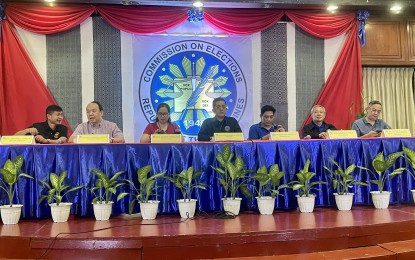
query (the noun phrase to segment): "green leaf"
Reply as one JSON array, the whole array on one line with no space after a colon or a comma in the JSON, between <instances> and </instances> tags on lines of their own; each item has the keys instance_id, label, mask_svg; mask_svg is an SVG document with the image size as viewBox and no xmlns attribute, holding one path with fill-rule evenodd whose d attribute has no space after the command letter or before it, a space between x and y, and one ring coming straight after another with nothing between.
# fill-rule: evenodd
<instances>
[{"instance_id":1,"label":"green leaf","mask_svg":"<svg viewBox=\"0 0 415 260\"><path fill-rule=\"evenodd\" d=\"M357 165L353 164L349 166L348 166L345 171L345 174L348 175L349 175L355 170L356 166Z\"/></svg>"},{"instance_id":2,"label":"green leaf","mask_svg":"<svg viewBox=\"0 0 415 260\"><path fill-rule=\"evenodd\" d=\"M13 161L14 166L15 166L16 173L20 170L23 164L24 160L24 159L23 155L20 155L16 157Z\"/></svg>"},{"instance_id":3,"label":"green leaf","mask_svg":"<svg viewBox=\"0 0 415 260\"><path fill-rule=\"evenodd\" d=\"M395 162L403 153L404 152L395 152L393 153L388 155L387 157L386 164L387 168L391 167Z\"/></svg>"},{"instance_id":4,"label":"green leaf","mask_svg":"<svg viewBox=\"0 0 415 260\"><path fill-rule=\"evenodd\" d=\"M293 191L294 190L297 190L302 188L305 186L301 184L296 184L292 186Z\"/></svg>"},{"instance_id":5,"label":"green leaf","mask_svg":"<svg viewBox=\"0 0 415 260\"><path fill-rule=\"evenodd\" d=\"M50 173L49 177L50 181L51 184L53 188L58 189L59 189L60 185L59 181L59 177L54 173Z\"/></svg>"},{"instance_id":6,"label":"green leaf","mask_svg":"<svg viewBox=\"0 0 415 260\"><path fill-rule=\"evenodd\" d=\"M141 184L146 182L148 174L151 170L151 166L150 165L146 165L148 166L145 166L137 170L138 180L139 183Z\"/></svg>"},{"instance_id":7,"label":"green leaf","mask_svg":"<svg viewBox=\"0 0 415 260\"><path fill-rule=\"evenodd\" d=\"M117 201L121 200L123 198L128 195L129 195L129 193L123 192L124 193L120 193L117 197Z\"/></svg>"},{"instance_id":8,"label":"green leaf","mask_svg":"<svg viewBox=\"0 0 415 260\"><path fill-rule=\"evenodd\" d=\"M25 173L21 173L20 175L19 173L19 177L23 177L31 179L35 179L33 177Z\"/></svg>"},{"instance_id":9,"label":"green leaf","mask_svg":"<svg viewBox=\"0 0 415 260\"><path fill-rule=\"evenodd\" d=\"M134 200L130 201L129 206L129 214L131 215L133 212L136 200L135 198Z\"/></svg>"},{"instance_id":10,"label":"green leaf","mask_svg":"<svg viewBox=\"0 0 415 260\"><path fill-rule=\"evenodd\" d=\"M239 156L235 159L234 166L235 166L237 171L239 171L243 170L244 166L244 162L242 158Z\"/></svg>"},{"instance_id":11,"label":"green leaf","mask_svg":"<svg viewBox=\"0 0 415 260\"><path fill-rule=\"evenodd\" d=\"M231 154L231 149L229 144L226 144L222 149L222 156L224 161L227 162L232 158L230 158Z\"/></svg>"},{"instance_id":12,"label":"green leaf","mask_svg":"<svg viewBox=\"0 0 415 260\"><path fill-rule=\"evenodd\" d=\"M247 197L252 197L252 193L245 185L241 185L240 188L241 192Z\"/></svg>"}]
</instances>

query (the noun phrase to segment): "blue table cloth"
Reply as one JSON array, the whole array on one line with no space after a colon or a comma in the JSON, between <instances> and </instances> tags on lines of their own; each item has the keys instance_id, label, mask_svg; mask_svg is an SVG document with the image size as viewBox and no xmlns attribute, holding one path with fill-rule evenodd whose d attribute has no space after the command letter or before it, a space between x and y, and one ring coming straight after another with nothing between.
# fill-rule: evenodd
<instances>
[{"instance_id":1,"label":"blue table cloth","mask_svg":"<svg viewBox=\"0 0 415 260\"><path fill-rule=\"evenodd\" d=\"M71 213L81 216L93 216L91 201L93 197L89 190L97 178L91 171L92 167L98 169L111 176L118 171L126 171L121 177L130 179L137 183L136 170L146 165L152 165L152 174L164 171L170 176L192 166L197 170L204 170L200 180L207 184L207 190L196 190L192 196L198 200L197 210L208 212L222 210L221 199L224 193L218 182L217 174L211 166L218 166L215 157L226 143L183 143L179 144L82 144L7 146L0 146L0 165L20 154L24 156L22 171L34 177L34 181L24 178L18 180L15 203L24 204L22 218L44 218L50 216L50 210L46 202L38 203L38 199L46 190L39 180L47 181L50 172L59 173L67 169L68 177L66 183L72 185L84 185L85 189L69 195L66 199L74 202ZM415 138L379 138L373 139L315 140L252 142L231 143L231 148L236 156L241 156L245 163L247 169L255 170L264 165L268 167L276 163L285 174L282 183L287 183L295 179L295 175L304 165L307 159L311 159L310 171L317 173L314 180L330 181L324 166L332 167L331 158L345 168L352 163L373 169L371 163L376 154L383 151L385 155L402 150L403 145L415 151ZM391 191L391 203L412 203L410 189L414 189L415 182L409 172L406 171L392 180L387 179L385 189ZM181 198L181 193L168 180L159 178L156 183L157 187L154 198L160 200L159 213L178 213L176 200ZM291 209L297 207L295 196L298 193L290 189L283 189L276 201L276 209ZM335 206L332 185L319 185L320 190L316 192L316 206ZM355 193L354 204L371 205L370 191L377 189L372 183L369 187L357 186L351 190ZM129 195L114 204L113 213L128 213ZM241 210L257 210L256 198L246 198L241 194L242 200ZM356 179L366 182L372 178L366 170L357 169L354 173ZM410 167L405 158L399 158L391 169L399 167ZM0 205L7 204L7 197L4 191L0 191ZM129 191L130 187L126 185L119 188L118 192ZM140 211L137 204L135 212ZM252 179L249 184L256 184Z\"/></svg>"}]
</instances>

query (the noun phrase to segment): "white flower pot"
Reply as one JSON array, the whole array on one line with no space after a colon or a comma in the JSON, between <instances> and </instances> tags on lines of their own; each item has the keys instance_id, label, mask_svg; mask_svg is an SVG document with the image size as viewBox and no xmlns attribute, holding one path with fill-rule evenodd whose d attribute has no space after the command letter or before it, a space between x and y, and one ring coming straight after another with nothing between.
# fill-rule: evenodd
<instances>
[{"instance_id":1,"label":"white flower pot","mask_svg":"<svg viewBox=\"0 0 415 260\"><path fill-rule=\"evenodd\" d=\"M315 196L313 195L309 195L308 197L296 195L299 208L300 212L304 213L308 213L313 212L315 203Z\"/></svg>"},{"instance_id":2,"label":"white flower pot","mask_svg":"<svg viewBox=\"0 0 415 260\"><path fill-rule=\"evenodd\" d=\"M140 211L143 219L148 220L155 219L157 215L158 211L159 201L149 200L148 203L139 203L140 205Z\"/></svg>"},{"instance_id":3,"label":"white flower pot","mask_svg":"<svg viewBox=\"0 0 415 260\"><path fill-rule=\"evenodd\" d=\"M260 214L265 215L269 215L273 214L275 203L275 198L268 196L263 196L261 197L256 197L257 201L258 207Z\"/></svg>"},{"instance_id":4,"label":"white flower pot","mask_svg":"<svg viewBox=\"0 0 415 260\"><path fill-rule=\"evenodd\" d=\"M68 220L72 203L63 203L61 202L58 206L56 203L50 204L51 210L52 218L54 222L65 222Z\"/></svg>"},{"instance_id":5,"label":"white flower pot","mask_svg":"<svg viewBox=\"0 0 415 260\"><path fill-rule=\"evenodd\" d=\"M19 221L21 214L21 210L23 206L24 205L19 204L15 204L11 207L8 205L0 206L0 211L1 217L3 224L7 225L8 224L17 224Z\"/></svg>"},{"instance_id":6,"label":"white flower pot","mask_svg":"<svg viewBox=\"0 0 415 260\"><path fill-rule=\"evenodd\" d=\"M384 191L380 193L379 191L372 191L370 192L371 194L373 203L376 209L387 209L389 204L390 198L390 194L392 194L388 191Z\"/></svg>"},{"instance_id":7,"label":"white flower pot","mask_svg":"<svg viewBox=\"0 0 415 260\"><path fill-rule=\"evenodd\" d=\"M99 203L93 203L93 207L94 213L96 220L100 221L103 220L109 220L112 210L113 201L109 201L107 205L105 202L101 204Z\"/></svg>"},{"instance_id":8,"label":"white flower pot","mask_svg":"<svg viewBox=\"0 0 415 260\"><path fill-rule=\"evenodd\" d=\"M415 203L415 190L411 190L412 196Z\"/></svg>"},{"instance_id":9,"label":"white flower pot","mask_svg":"<svg viewBox=\"0 0 415 260\"><path fill-rule=\"evenodd\" d=\"M188 200L190 199L183 200L185 199L179 199L181 200L177 200L180 214L181 218L185 218L185 219L189 218L193 218L195 213L196 205L196 201L198 200L193 199Z\"/></svg>"},{"instance_id":10,"label":"white flower pot","mask_svg":"<svg viewBox=\"0 0 415 260\"><path fill-rule=\"evenodd\" d=\"M353 198L354 194L352 193L346 193L341 195L337 193L334 193L335 197L335 199L338 210L346 211L351 210L351 209L353 202Z\"/></svg>"},{"instance_id":11,"label":"white flower pot","mask_svg":"<svg viewBox=\"0 0 415 260\"><path fill-rule=\"evenodd\" d=\"M234 198L236 199L228 198L222 198L224 210L232 213L235 215L239 215L240 207L241 202L242 198Z\"/></svg>"}]
</instances>

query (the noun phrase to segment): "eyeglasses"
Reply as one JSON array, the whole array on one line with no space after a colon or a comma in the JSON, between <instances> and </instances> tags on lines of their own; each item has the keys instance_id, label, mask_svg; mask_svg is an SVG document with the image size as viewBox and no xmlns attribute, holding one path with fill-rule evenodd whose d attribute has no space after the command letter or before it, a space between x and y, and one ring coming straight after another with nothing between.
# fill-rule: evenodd
<instances>
[{"instance_id":1,"label":"eyeglasses","mask_svg":"<svg viewBox=\"0 0 415 260\"><path fill-rule=\"evenodd\" d=\"M166 116L170 114L168 113L162 113L160 112L156 114L159 116Z\"/></svg>"}]
</instances>

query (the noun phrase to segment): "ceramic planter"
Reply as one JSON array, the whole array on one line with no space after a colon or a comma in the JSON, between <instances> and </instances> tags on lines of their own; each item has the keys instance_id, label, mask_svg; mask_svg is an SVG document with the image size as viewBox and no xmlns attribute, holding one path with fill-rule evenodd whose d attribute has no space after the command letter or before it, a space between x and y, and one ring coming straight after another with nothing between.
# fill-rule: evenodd
<instances>
[{"instance_id":1,"label":"ceramic planter","mask_svg":"<svg viewBox=\"0 0 415 260\"><path fill-rule=\"evenodd\" d=\"M315 197L316 196L312 195L307 196L309 197L296 195L299 208L300 212L304 213L308 213L313 212L315 203Z\"/></svg>"},{"instance_id":2,"label":"ceramic planter","mask_svg":"<svg viewBox=\"0 0 415 260\"><path fill-rule=\"evenodd\" d=\"M101 203L103 204L97 203L93 203L93 207L94 213L96 220L100 221L105 220L109 220L112 210L113 201L109 201L107 205L107 203Z\"/></svg>"},{"instance_id":3,"label":"ceramic planter","mask_svg":"<svg viewBox=\"0 0 415 260\"><path fill-rule=\"evenodd\" d=\"M180 214L181 218L193 218L195 213L196 205L196 201L198 200L193 199L188 200L190 199L183 200L185 199L179 199L181 200L177 200Z\"/></svg>"},{"instance_id":4,"label":"ceramic planter","mask_svg":"<svg viewBox=\"0 0 415 260\"><path fill-rule=\"evenodd\" d=\"M260 214L265 215L269 215L273 214L274 209L275 205L275 198L268 196L264 196L260 197L256 197L257 201L258 207Z\"/></svg>"},{"instance_id":5,"label":"ceramic planter","mask_svg":"<svg viewBox=\"0 0 415 260\"><path fill-rule=\"evenodd\" d=\"M141 202L139 203L140 207L140 211L143 219L148 220L155 219L157 215L158 211L159 201L151 200L150 199L147 203Z\"/></svg>"},{"instance_id":6,"label":"ceramic planter","mask_svg":"<svg viewBox=\"0 0 415 260\"><path fill-rule=\"evenodd\" d=\"M224 198L222 199L223 203L223 206L225 211L228 211L234 214L235 215L239 215L240 207L241 202L242 198L234 198L236 199L228 198Z\"/></svg>"},{"instance_id":7,"label":"ceramic planter","mask_svg":"<svg viewBox=\"0 0 415 260\"><path fill-rule=\"evenodd\" d=\"M54 222L65 222L68 220L72 203L63 203L61 202L58 206L56 203L50 204L51 210L52 218Z\"/></svg>"},{"instance_id":8,"label":"ceramic planter","mask_svg":"<svg viewBox=\"0 0 415 260\"><path fill-rule=\"evenodd\" d=\"M387 209L389 204L390 198L390 194L392 194L388 191L378 192L380 191L373 191L369 192L371 193L373 203L376 209Z\"/></svg>"},{"instance_id":9,"label":"ceramic planter","mask_svg":"<svg viewBox=\"0 0 415 260\"><path fill-rule=\"evenodd\" d=\"M7 225L10 224L17 224L19 221L21 214L21 210L23 206L24 205L19 204L15 204L11 207L8 205L0 206L0 210L1 218L3 222L3 224Z\"/></svg>"},{"instance_id":10,"label":"ceramic planter","mask_svg":"<svg viewBox=\"0 0 415 260\"><path fill-rule=\"evenodd\" d=\"M351 209L353 202L353 198L354 194L352 193L348 193L342 194L334 193L335 197L335 199L338 210L346 211Z\"/></svg>"}]
</instances>

